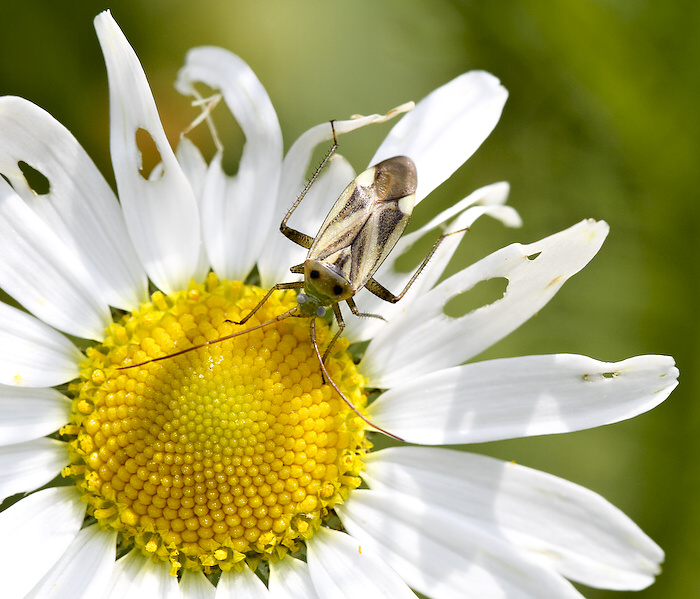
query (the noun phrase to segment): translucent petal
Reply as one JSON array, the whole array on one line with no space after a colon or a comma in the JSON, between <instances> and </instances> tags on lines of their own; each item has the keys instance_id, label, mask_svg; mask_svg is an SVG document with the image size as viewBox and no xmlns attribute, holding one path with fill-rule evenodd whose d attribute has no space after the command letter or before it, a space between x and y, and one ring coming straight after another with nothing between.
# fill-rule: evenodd
<instances>
[{"instance_id":1,"label":"translucent petal","mask_svg":"<svg viewBox=\"0 0 700 599\"><path fill-rule=\"evenodd\" d=\"M546 434L562 433L596 427L631 418L651 409L666 399L677 384L678 373L672 358L664 356L639 356L615 363L605 363L580 355L559 354L492 360L464 365L431 373L407 383L395 386L379 397L371 406L372 421L409 442L425 444L465 444Z\"/></svg>"},{"instance_id":2,"label":"translucent petal","mask_svg":"<svg viewBox=\"0 0 700 599\"><path fill-rule=\"evenodd\" d=\"M95 18L95 28L104 54L109 80L111 125L110 136L111 156L121 204L130 235L149 278L162 290L168 293L186 288L195 271L200 251L201 238L199 212L191 186L178 163L165 135L146 77L136 55L109 12L105 11ZM159 177L151 179L142 170L141 152L137 144L137 133L151 140L157 149L162 167Z\"/></svg>"},{"instance_id":3,"label":"translucent petal","mask_svg":"<svg viewBox=\"0 0 700 599\"><path fill-rule=\"evenodd\" d=\"M40 387L58 385L77 377L79 373L78 365L84 358L77 348L65 337L47 325L27 313L0 302L0 384L19 386Z\"/></svg>"},{"instance_id":4,"label":"translucent petal","mask_svg":"<svg viewBox=\"0 0 700 599\"><path fill-rule=\"evenodd\" d=\"M482 71L471 71L458 77L434 91L416 105L415 109L408 114L393 128L372 159L371 165L395 155L407 155L416 163L418 175L416 202L420 201L445 180L471 156L489 135L497 123L508 95L496 77Z\"/></svg>"},{"instance_id":5,"label":"translucent petal","mask_svg":"<svg viewBox=\"0 0 700 599\"><path fill-rule=\"evenodd\" d=\"M108 533L95 524L80 530L68 548L58 561L45 575L26 597L26 599L91 599L102 596L110 579L115 563L117 532Z\"/></svg>"},{"instance_id":6,"label":"translucent petal","mask_svg":"<svg viewBox=\"0 0 700 599\"><path fill-rule=\"evenodd\" d=\"M587 220L561 232L529 245L514 244L498 251L445 280L396 314L370 343L361 364L361 371L374 387L387 388L414 380L419 376L461 363L473 357L514 330L536 313L549 301L568 278L583 268L599 250L608 232L607 223ZM508 279L508 285L503 297L457 318L448 317L444 312L444 306L451 299L473 288L477 283L496 278Z\"/></svg>"},{"instance_id":7,"label":"translucent petal","mask_svg":"<svg viewBox=\"0 0 700 599\"><path fill-rule=\"evenodd\" d=\"M351 166L341 155L335 155L331 160L329 165L321 174L309 191L288 223L289 226L309 235L315 235L332 205L349 182L353 180L355 175ZM304 262L308 250L296 244L277 231L270 240L261 259L260 270L266 273L263 285L300 279L300 275L294 275L289 272L290 267ZM278 223L282 220L281 216Z\"/></svg>"},{"instance_id":8,"label":"translucent petal","mask_svg":"<svg viewBox=\"0 0 700 599\"><path fill-rule=\"evenodd\" d=\"M330 124L326 122L309 129L296 140L285 156L282 169L276 205L272 208L273 216L270 229L266 236L268 244L260 257L258 265L264 285L272 285L287 276L289 267L300 262L307 252L297 250L293 255L296 263L286 254L292 243L279 233L279 226L284 216L304 188L312 154L318 144L331 141L333 136ZM308 206L311 193L320 193L314 189L321 183L321 177L316 181L292 218L290 226L313 236L343 189L354 179L354 171L348 164L341 178L339 170L331 177L339 183L324 190L324 196L319 203L312 208ZM334 121L335 134L340 135L371 124L382 123L412 108L413 104L409 103L395 108L383 115L377 114L345 120Z\"/></svg>"},{"instance_id":9,"label":"translucent petal","mask_svg":"<svg viewBox=\"0 0 700 599\"><path fill-rule=\"evenodd\" d=\"M36 439L55 431L68 422L71 409L71 402L67 397L55 389L45 388L32 388L0 385L0 446Z\"/></svg>"},{"instance_id":10,"label":"translucent petal","mask_svg":"<svg viewBox=\"0 0 700 599\"><path fill-rule=\"evenodd\" d=\"M35 211L57 236L74 254L74 262L78 260L96 283L95 287L105 303L127 310L133 309L147 298L147 280L127 233L124 218L114 193L87 154L70 132L44 110L22 98L8 97L0 98L0 170L31 209ZM48 180L48 191L37 197L37 192L28 183L19 166L20 161L30 165Z\"/></svg>"},{"instance_id":11,"label":"translucent petal","mask_svg":"<svg viewBox=\"0 0 700 599\"><path fill-rule=\"evenodd\" d=\"M522 556L575 581L598 588L638 590L652 583L663 558L663 551L625 515L596 493L557 477L515 464L469 453L430 448L403 447L372 453L363 477L373 491L378 491L383 495L371 501L378 507L391 496L389 510L403 509L404 501L413 499L436 514L444 513L454 530L450 535L459 543L459 534L476 538L485 543L506 542L516 549ZM373 533L385 535L391 532L385 528ZM422 522L417 526L429 528L430 522ZM408 518L413 508L400 517ZM354 492L347 505L356 500Z\"/></svg>"}]
</instances>

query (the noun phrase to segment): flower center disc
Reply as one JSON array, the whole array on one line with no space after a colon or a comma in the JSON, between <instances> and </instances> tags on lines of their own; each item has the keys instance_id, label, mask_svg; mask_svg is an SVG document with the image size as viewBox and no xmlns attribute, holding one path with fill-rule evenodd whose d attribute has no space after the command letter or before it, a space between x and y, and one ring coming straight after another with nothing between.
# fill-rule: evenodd
<instances>
[{"instance_id":1,"label":"flower center disc","mask_svg":"<svg viewBox=\"0 0 700 599\"><path fill-rule=\"evenodd\" d=\"M138 547L146 554L170 561L172 574L183 566L208 572L217 569L228 570L244 559L277 559L311 536L329 516L329 510L358 485L363 455L369 447L362 422L324 381L310 340L308 319L290 318L249 333L164 360L122 370L126 366L165 355L259 324L295 306L293 293L276 294L244 325L233 325L260 301L262 290L235 282L220 282L211 274L205 284L171 296L155 293L150 303L111 326L101 347L90 348L79 382L70 385L74 398L73 424L63 431L76 436L70 444L72 464L65 472L76 477L91 512L105 528L120 530L124 542ZM363 381L346 351L348 341L340 340L326 363L331 377L359 409L365 404ZM331 338L324 323L319 329L319 343Z\"/></svg>"}]
</instances>

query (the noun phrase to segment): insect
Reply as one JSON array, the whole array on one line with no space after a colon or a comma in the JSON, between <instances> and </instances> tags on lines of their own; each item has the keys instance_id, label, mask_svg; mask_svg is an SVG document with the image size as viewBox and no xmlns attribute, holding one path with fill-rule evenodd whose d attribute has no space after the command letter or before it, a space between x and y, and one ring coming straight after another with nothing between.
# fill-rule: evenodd
<instances>
[{"instance_id":1,"label":"insect","mask_svg":"<svg viewBox=\"0 0 700 599\"><path fill-rule=\"evenodd\" d=\"M243 325L260 309L276 290L301 289L295 307L255 326L164 356L121 368L126 369L170 358L262 328L290 317L310 318L310 337L324 377L338 394L362 420L375 429L397 440L403 440L374 424L358 410L333 381L325 367L325 360L345 327L339 304L344 301L355 316L384 319L378 314L359 312L353 297L363 287L383 300L392 303L398 302L407 292L446 236L462 233L464 229L442 234L400 293L396 296L375 280L373 275L393 249L406 228L414 207L417 178L416 168L412 160L405 156L396 156L382 161L359 174L343 191L329 212L315 237L310 236L288 226L288 221L338 147L334 124L331 120L333 144L317 169L286 214L281 223L280 230L287 238L309 251L304 263L291 267L290 272L304 275L303 281L285 282L274 285L248 314L234 324ZM337 330L322 357L316 337L315 318L325 316L328 308L332 308L337 324Z\"/></svg>"}]
</instances>

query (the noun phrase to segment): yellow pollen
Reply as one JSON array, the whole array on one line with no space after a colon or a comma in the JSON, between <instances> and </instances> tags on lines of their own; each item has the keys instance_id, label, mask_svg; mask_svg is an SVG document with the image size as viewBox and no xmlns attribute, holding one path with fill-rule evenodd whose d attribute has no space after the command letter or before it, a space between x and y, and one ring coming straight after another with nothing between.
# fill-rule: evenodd
<instances>
[{"instance_id":1,"label":"yellow pollen","mask_svg":"<svg viewBox=\"0 0 700 599\"><path fill-rule=\"evenodd\" d=\"M264 291L238 282L221 282L211 273L206 282L167 296L158 291L147 304L110 326L102 346L91 348L81 370L81 378L69 388L74 397L71 423L61 431L74 437L69 446L73 464L63 472L76 478L91 513L104 528L120 531L123 543L132 544L153 558L170 562L173 575L182 567L209 571L237 569L245 560L278 559L287 552L294 552L331 516L330 510L358 485L363 456L370 446L364 435L365 425L324 380L309 337L309 321L302 318L289 318L273 325L168 359L125 369L118 368L163 356L259 324L295 306L294 293L277 293L244 325L233 324L257 304ZM347 351L347 341L340 339L325 365L334 381L360 410L365 405L364 383ZM325 323L317 323L320 344L332 338Z\"/></svg>"}]
</instances>

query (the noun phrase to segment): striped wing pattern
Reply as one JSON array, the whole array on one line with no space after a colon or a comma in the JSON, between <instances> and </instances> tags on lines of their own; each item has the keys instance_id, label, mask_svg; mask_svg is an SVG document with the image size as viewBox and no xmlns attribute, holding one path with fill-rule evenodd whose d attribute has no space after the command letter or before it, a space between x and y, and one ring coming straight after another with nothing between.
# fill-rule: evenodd
<instances>
[{"instance_id":1,"label":"striped wing pattern","mask_svg":"<svg viewBox=\"0 0 700 599\"><path fill-rule=\"evenodd\" d=\"M396 157L381 162L358 176L341 194L322 225L308 253L307 259L317 260L329 266L344 277L356 291L363 287L376 271L397 243L408 223L413 207L416 178L414 164L407 157Z\"/></svg>"}]
</instances>

